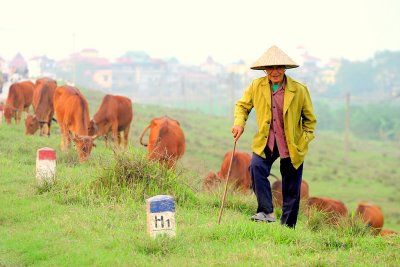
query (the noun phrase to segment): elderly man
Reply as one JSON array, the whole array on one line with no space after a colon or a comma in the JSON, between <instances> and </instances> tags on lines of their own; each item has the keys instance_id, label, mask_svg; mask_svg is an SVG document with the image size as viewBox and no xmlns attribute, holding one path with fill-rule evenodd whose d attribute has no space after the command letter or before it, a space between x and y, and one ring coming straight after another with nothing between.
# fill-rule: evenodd
<instances>
[{"instance_id":1,"label":"elderly man","mask_svg":"<svg viewBox=\"0 0 400 267\"><path fill-rule=\"evenodd\" d=\"M236 102L234 124L232 131L235 142L239 139L243 132L249 113L255 108L258 130L253 139L252 148L253 152L249 170L252 178L252 187L257 199L258 204L257 213L250 218L255 221L268 222L275 222L270 183L268 179L272 165L276 159L280 156L280 170L282 178L282 190L283 200L281 224L294 228L297 221L300 199L300 190L303 168L303 162L308 150L308 145L313 138L316 125L316 120L310 96L307 87L284 73L286 69L299 67L287 54L276 46L272 46L254 63L251 69L266 71L266 76L253 80L244 93L241 99Z\"/></svg>"}]
</instances>

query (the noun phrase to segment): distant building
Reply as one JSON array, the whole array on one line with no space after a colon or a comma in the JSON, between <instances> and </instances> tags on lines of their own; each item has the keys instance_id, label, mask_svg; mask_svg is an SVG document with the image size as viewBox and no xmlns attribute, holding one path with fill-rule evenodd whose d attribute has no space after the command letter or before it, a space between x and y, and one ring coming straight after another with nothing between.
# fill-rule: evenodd
<instances>
[{"instance_id":1,"label":"distant building","mask_svg":"<svg viewBox=\"0 0 400 267\"><path fill-rule=\"evenodd\" d=\"M111 67L111 63L107 58L101 57L96 49L88 48L83 49L79 52L71 54L70 58L65 62L64 70L68 70L66 74L67 78L72 84L79 85L91 88L91 89L108 90L110 89L110 82L111 78L109 72Z\"/></svg>"},{"instance_id":2,"label":"distant building","mask_svg":"<svg viewBox=\"0 0 400 267\"><path fill-rule=\"evenodd\" d=\"M322 70L321 73L321 80L328 85L332 85L335 84L336 80L335 79L337 73L340 68L341 64L341 60L337 59L331 59Z\"/></svg>"},{"instance_id":3,"label":"distant building","mask_svg":"<svg viewBox=\"0 0 400 267\"><path fill-rule=\"evenodd\" d=\"M209 74L216 76L222 74L224 71L224 67L222 64L215 62L213 58L210 56L208 56L205 62L199 65L200 69L201 70Z\"/></svg>"},{"instance_id":4,"label":"distant building","mask_svg":"<svg viewBox=\"0 0 400 267\"><path fill-rule=\"evenodd\" d=\"M99 89L103 91L111 91L112 87L112 70L110 69L102 69L94 72L92 78L94 82L98 88Z\"/></svg>"},{"instance_id":5,"label":"distant building","mask_svg":"<svg viewBox=\"0 0 400 267\"><path fill-rule=\"evenodd\" d=\"M28 66L26 61L20 53L17 53L15 57L11 60L9 64L9 68L10 80L13 82L17 81L23 78L28 78L29 70L28 71Z\"/></svg>"},{"instance_id":6,"label":"distant building","mask_svg":"<svg viewBox=\"0 0 400 267\"><path fill-rule=\"evenodd\" d=\"M55 60L51 59L46 56L38 56L29 59L28 62L29 75L31 78L46 77L52 78L55 79L56 77L54 70L56 64Z\"/></svg>"}]
</instances>

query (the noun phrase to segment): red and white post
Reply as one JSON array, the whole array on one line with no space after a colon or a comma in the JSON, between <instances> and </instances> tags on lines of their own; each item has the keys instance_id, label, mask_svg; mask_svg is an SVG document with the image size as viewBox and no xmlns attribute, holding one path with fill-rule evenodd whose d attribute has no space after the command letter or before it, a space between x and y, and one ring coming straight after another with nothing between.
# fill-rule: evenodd
<instances>
[{"instance_id":1,"label":"red and white post","mask_svg":"<svg viewBox=\"0 0 400 267\"><path fill-rule=\"evenodd\" d=\"M41 184L41 185L46 183L51 184L54 182L56 170L56 152L53 148L45 147L37 150L36 167L36 178L39 184Z\"/></svg>"}]
</instances>

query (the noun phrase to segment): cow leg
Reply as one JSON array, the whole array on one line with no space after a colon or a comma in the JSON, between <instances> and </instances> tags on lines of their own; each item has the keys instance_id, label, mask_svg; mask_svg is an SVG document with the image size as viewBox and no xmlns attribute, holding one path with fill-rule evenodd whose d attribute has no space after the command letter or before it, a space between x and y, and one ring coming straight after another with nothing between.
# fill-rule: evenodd
<instances>
[{"instance_id":1,"label":"cow leg","mask_svg":"<svg viewBox=\"0 0 400 267\"><path fill-rule=\"evenodd\" d=\"M66 148L69 149L71 148L71 138L68 130L67 129L66 140Z\"/></svg>"},{"instance_id":2,"label":"cow leg","mask_svg":"<svg viewBox=\"0 0 400 267\"><path fill-rule=\"evenodd\" d=\"M62 128L60 124L61 138L61 150L64 151L66 150L66 134L64 132L63 126Z\"/></svg>"},{"instance_id":3,"label":"cow leg","mask_svg":"<svg viewBox=\"0 0 400 267\"><path fill-rule=\"evenodd\" d=\"M45 121L42 125L42 131L41 135L48 136L49 136L49 132L48 123L46 122Z\"/></svg>"},{"instance_id":4,"label":"cow leg","mask_svg":"<svg viewBox=\"0 0 400 267\"><path fill-rule=\"evenodd\" d=\"M40 136L43 136L44 131L43 127L44 129L43 125L44 127L44 123L43 122L39 122L40 132Z\"/></svg>"},{"instance_id":5,"label":"cow leg","mask_svg":"<svg viewBox=\"0 0 400 267\"><path fill-rule=\"evenodd\" d=\"M113 122L111 126L112 131L112 135L114 146L115 147L117 147L120 142L119 139L120 139L118 131L118 122Z\"/></svg>"},{"instance_id":6,"label":"cow leg","mask_svg":"<svg viewBox=\"0 0 400 267\"><path fill-rule=\"evenodd\" d=\"M51 112L50 113L47 120L48 120L47 125L48 125L47 132L47 136L50 137L50 131L53 118L54 112L55 111Z\"/></svg>"},{"instance_id":7,"label":"cow leg","mask_svg":"<svg viewBox=\"0 0 400 267\"><path fill-rule=\"evenodd\" d=\"M124 146L126 150L128 143L128 139L130 127L129 124L124 130Z\"/></svg>"},{"instance_id":8,"label":"cow leg","mask_svg":"<svg viewBox=\"0 0 400 267\"><path fill-rule=\"evenodd\" d=\"M61 150L64 151L70 148L70 140L69 131L67 129L66 125L61 124L60 126L61 136L62 134L61 146Z\"/></svg>"},{"instance_id":9,"label":"cow leg","mask_svg":"<svg viewBox=\"0 0 400 267\"><path fill-rule=\"evenodd\" d=\"M51 122L49 122L44 125L46 125L46 129L45 134L48 136L46 137L50 137L50 126Z\"/></svg>"},{"instance_id":10,"label":"cow leg","mask_svg":"<svg viewBox=\"0 0 400 267\"><path fill-rule=\"evenodd\" d=\"M15 114L16 114L15 118L17 126L19 123L20 123L22 115L22 110L20 109L18 109Z\"/></svg>"},{"instance_id":11,"label":"cow leg","mask_svg":"<svg viewBox=\"0 0 400 267\"><path fill-rule=\"evenodd\" d=\"M121 143L121 134L122 136L121 132L118 132L117 134L118 140L118 144L120 147Z\"/></svg>"},{"instance_id":12,"label":"cow leg","mask_svg":"<svg viewBox=\"0 0 400 267\"><path fill-rule=\"evenodd\" d=\"M18 124L17 119L17 111L12 111L11 124L12 122L12 118L14 118L16 124Z\"/></svg>"},{"instance_id":13,"label":"cow leg","mask_svg":"<svg viewBox=\"0 0 400 267\"><path fill-rule=\"evenodd\" d=\"M105 143L106 148L108 148L108 136L109 134L108 133L104 135Z\"/></svg>"}]
</instances>

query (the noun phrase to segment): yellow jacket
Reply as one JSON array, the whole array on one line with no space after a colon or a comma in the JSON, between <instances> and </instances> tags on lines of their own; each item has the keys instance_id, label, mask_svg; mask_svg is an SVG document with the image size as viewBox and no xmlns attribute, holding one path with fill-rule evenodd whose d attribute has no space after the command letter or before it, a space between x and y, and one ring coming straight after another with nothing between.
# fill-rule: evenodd
<instances>
[{"instance_id":1,"label":"yellow jacket","mask_svg":"<svg viewBox=\"0 0 400 267\"><path fill-rule=\"evenodd\" d=\"M286 85L284 95L284 131L292 164L297 169L303 162L308 149L308 145L314 137L314 132L316 125L316 120L310 96L307 87L286 75ZM244 128L249 114L253 108L255 109L258 128L258 132L253 136L252 151L261 157L265 158L264 148L266 147L271 120L272 115L271 110L271 91L268 77L263 77L254 80L245 91L241 99L236 103L234 117L234 125L238 125Z\"/></svg>"}]
</instances>

